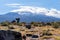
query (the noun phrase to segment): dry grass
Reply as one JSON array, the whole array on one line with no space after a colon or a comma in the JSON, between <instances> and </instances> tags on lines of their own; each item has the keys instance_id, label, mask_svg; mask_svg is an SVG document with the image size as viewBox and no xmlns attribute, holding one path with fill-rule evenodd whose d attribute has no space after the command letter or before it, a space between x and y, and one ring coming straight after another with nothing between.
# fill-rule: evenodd
<instances>
[{"instance_id":1,"label":"dry grass","mask_svg":"<svg viewBox=\"0 0 60 40\"><path fill-rule=\"evenodd\" d=\"M6 26L0 26L0 30L10 30L20 32L23 34L21 35L30 34L38 34L43 33L44 30L50 30L50 33L54 35L50 36L44 36L41 38L48 37L52 37L56 39L56 40L60 40L60 29L55 29L51 27L53 26L47 26L39 27L35 27L31 29L28 29L22 26L21 27L17 25L13 25L13 27L16 29L10 29Z\"/></svg>"}]
</instances>

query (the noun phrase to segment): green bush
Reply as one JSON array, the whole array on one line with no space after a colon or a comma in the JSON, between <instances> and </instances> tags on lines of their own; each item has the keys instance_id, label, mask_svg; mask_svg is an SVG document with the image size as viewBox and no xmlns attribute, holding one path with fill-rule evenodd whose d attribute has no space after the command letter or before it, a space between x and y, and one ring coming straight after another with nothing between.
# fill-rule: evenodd
<instances>
[{"instance_id":1,"label":"green bush","mask_svg":"<svg viewBox=\"0 0 60 40\"><path fill-rule=\"evenodd\" d=\"M8 22L3 22L2 21L1 26L7 26L11 24Z\"/></svg>"},{"instance_id":2,"label":"green bush","mask_svg":"<svg viewBox=\"0 0 60 40\"><path fill-rule=\"evenodd\" d=\"M54 27L52 28L60 28L60 23L58 22L53 22L50 24Z\"/></svg>"},{"instance_id":3,"label":"green bush","mask_svg":"<svg viewBox=\"0 0 60 40\"><path fill-rule=\"evenodd\" d=\"M50 33L50 30L44 30L43 33L43 35L49 36L53 35Z\"/></svg>"}]
</instances>

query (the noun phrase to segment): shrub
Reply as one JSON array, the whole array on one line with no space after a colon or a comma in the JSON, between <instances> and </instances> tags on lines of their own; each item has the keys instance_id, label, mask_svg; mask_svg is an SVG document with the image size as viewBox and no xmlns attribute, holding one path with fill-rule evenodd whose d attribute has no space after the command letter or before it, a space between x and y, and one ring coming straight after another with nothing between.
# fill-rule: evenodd
<instances>
[{"instance_id":1,"label":"shrub","mask_svg":"<svg viewBox=\"0 0 60 40\"><path fill-rule=\"evenodd\" d=\"M3 26L7 26L11 24L8 22L2 22L1 25Z\"/></svg>"},{"instance_id":2,"label":"shrub","mask_svg":"<svg viewBox=\"0 0 60 40\"><path fill-rule=\"evenodd\" d=\"M60 28L60 23L56 22L53 22L52 24L53 28Z\"/></svg>"},{"instance_id":3,"label":"shrub","mask_svg":"<svg viewBox=\"0 0 60 40\"><path fill-rule=\"evenodd\" d=\"M51 36L52 34L48 31L50 30L44 30L43 33L43 35Z\"/></svg>"}]
</instances>

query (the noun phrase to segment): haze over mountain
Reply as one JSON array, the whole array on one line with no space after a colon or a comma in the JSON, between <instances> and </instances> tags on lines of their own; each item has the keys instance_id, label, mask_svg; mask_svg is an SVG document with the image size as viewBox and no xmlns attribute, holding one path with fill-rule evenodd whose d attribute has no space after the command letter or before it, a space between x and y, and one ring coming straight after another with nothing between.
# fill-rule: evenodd
<instances>
[{"instance_id":1,"label":"haze over mountain","mask_svg":"<svg viewBox=\"0 0 60 40\"><path fill-rule=\"evenodd\" d=\"M31 21L38 22L46 22L59 21L60 20L60 16L58 15L60 15L60 11L56 10L57 9L52 9L50 10L45 8L37 7L25 6L20 6L20 9L13 10L10 12L6 14L0 16L0 22L8 20L9 21L15 20L15 18L19 17L21 22L33 22Z\"/></svg>"}]
</instances>

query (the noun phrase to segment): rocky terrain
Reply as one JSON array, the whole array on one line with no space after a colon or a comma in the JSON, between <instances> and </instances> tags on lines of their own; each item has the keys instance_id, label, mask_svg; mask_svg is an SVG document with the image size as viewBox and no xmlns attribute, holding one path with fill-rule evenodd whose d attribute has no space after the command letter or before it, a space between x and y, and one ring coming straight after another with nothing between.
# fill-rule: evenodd
<instances>
[{"instance_id":1,"label":"rocky terrain","mask_svg":"<svg viewBox=\"0 0 60 40\"><path fill-rule=\"evenodd\" d=\"M25 24L21 23L23 24L19 25L14 24L6 26L7 25L0 25L0 40L60 40L60 30L59 32L60 28L53 28L53 27L49 25L45 25L41 26L40 24L40 26L31 24Z\"/></svg>"}]
</instances>

